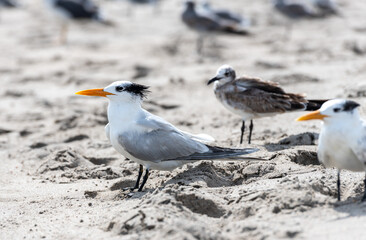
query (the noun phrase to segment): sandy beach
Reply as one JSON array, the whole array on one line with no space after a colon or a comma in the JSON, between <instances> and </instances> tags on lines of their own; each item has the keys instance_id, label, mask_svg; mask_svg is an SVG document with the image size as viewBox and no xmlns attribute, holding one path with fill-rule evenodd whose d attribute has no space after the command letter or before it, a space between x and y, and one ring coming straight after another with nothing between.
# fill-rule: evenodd
<instances>
[{"instance_id":1,"label":"sandy beach","mask_svg":"<svg viewBox=\"0 0 366 240\"><path fill-rule=\"evenodd\" d=\"M361 115L366 118L366 2L339 0L341 15L324 19L299 21L294 24L291 39L283 40L287 20L277 14L267 0L211 1L213 5L234 10L252 19L251 36L239 36L219 34L210 36L204 47L204 57L196 53L197 33L189 29L181 22L180 15L184 7L182 2L177 0L164 0L157 10L149 6L135 6L129 17L125 14L128 4L124 1L99 1L104 16L114 22L113 27L92 23L70 24L67 45L58 44L60 25L39 1L23 0L21 8L0 11L0 228L0 239L262 239L363 239L366 225L366 203L360 203L364 188L364 173L342 172L342 201L337 202L336 169L326 169L318 162L316 151L321 121L294 122L304 112L297 112L255 120L252 144L239 144L241 119L224 108L215 98L212 87L207 82L222 64L231 64L239 74L278 82L286 91L306 94L309 99L349 98L361 104ZM255 147L261 150L250 156L265 158L269 161L204 161L188 164L171 172L152 171L144 191L131 194L122 188L133 187L138 171L138 165L116 152L105 136L104 127L107 123L107 100L103 98L78 96L73 93L83 89L102 88L117 80L126 80L150 86L150 92L143 105L145 109L165 119L184 131L209 134L216 139L214 145L234 148Z\"/></svg>"}]
</instances>

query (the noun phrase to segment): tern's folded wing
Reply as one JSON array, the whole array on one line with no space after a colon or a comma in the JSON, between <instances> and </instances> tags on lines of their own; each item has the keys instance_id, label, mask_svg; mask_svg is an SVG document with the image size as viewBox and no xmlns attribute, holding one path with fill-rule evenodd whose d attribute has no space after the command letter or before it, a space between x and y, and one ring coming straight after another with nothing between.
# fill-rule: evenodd
<instances>
[{"instance_id":1,"label":"tern's folded wing","mask_svg":"<svg viewBox=\"0 0 366 240\"><path fill-rule=\"evenodd\" d=\"M162 118L145 111L144 113L145 115L136 123L141 127L142 127L147 131L157 130L174 131L178 132L186 136L187 137L197 141L207 143L215 141L213 137L206 134L192 134L181 130L177 128L173 125L166 121Z\"/></svg>"},{"instance_id":2,"label":"tern's folded wing","mask_svg":"<svg viewBox=\"0 0 366 240\"><path fill-rule=\"evenodd\" d=\"M359 136L358 138L349 140L350 145L352 150L360 161L365 164L366 164L366 122L364 122L363 125L362 129L359 133L358 131Z\"/></svg>"},{"instance_id":3,"label":"tern's folded wing","mask_svg":"<svg viewBox=\"0 0 366 240\"><path fill-rule=\"evenodd\" d=\"M126 151L134 157L141 160L146 161L158 162L170 159L174 159L191 155L195 153L203 153L209 150L207 146L188 137L178 131L162 129L156 129L151 131L131 131L121 134L118 138L118 142L124 149Z\"/></svg>"}]
</instances>

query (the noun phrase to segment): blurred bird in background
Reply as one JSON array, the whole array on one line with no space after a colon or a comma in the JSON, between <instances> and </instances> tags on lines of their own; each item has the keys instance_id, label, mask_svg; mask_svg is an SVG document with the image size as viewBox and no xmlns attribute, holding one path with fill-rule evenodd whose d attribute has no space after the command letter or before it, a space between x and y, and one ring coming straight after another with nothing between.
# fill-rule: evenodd
<instances>
[{"instance_id":1,"label":"blurred bird in background","mask_svg":"<svg viewBox=\"0 0 366 240\"><path fill-rule=\"evenodd\" d=\"M99 9L96 4L95 4L90 0L44 0L46 4L51 10L53 14L57 17L57 19L61 21L61 28L59 40L60 44L66 44L67 40L68 25L70 21L76 20L91 21L98 22L107 25L111 25L112 23L104 19L101 15Z\"/></svg>"},{"instance_id":2,"label":"blurred bird in background","mask_svg":"<svg viewBox=\"0 0 366 240\"><path fill-rule=\"evenodd\" d=\"M250 20L246 18L245 18L239 14L226 9L224 9L212 8L211 4L208 2L204 2L202 6L204 10L208 11L209 13L214 15L222 20L230 21L235 22L240 25L247 28L250 27Z\"/></svg>"},{"instance_id":3,"label":"blurred bird in background","mask_svg":"<svg viewBox=\"0 0 366 240\"><path fill-rule=\"evenodd\" d=\"M283 16L289 19L286 28L285 37L286 39L290 38L292 31L294 21L302 19L318 19L327 17L333 15L339 15L338 6L331 0L274 0L272 1L274 9Z\"/></svg>"},{"instance_id":4,"label":"blurred bird in background","mask_svg":"<svg viewBox=\"0 0 366 240\"><path fill-rule=\"evenodd\" d=\"M297 119L297 121L317 120L323 120L323 125L319 137L319 141L317 153L320 162L326 167L334 167L338 169L337 179L338 201L341 199L340 180L340 173L342 169L358 172L366 172L366 121L361 118L357 108L361 105L360 104L351 100L339 99L335 99L327 102L317 111L305 115ZM361 201L366 201L366 177L365 175L364 184L364 194Z\"/></svg>"},{"instance_id":5,"label":"blurred bird in background","mask_svg":"<svg viewBox=\"0 0 366 240\"><path fill-rule=\"evenodd\" d=\"M1 12L1 8L14 8L18 7L17 1L16 3L14 0L0 0L0 12ZM0 22L1 20L1 14L0 15Z\"/></svg>"},{"instance_id":6,"label":"blurred bird in background","mask_svg":"<svg viewBox=\"0 0 366 240\"><path fill-rule=\"evenodd\" d=\"M129 4L129 8L127 10L127 15L131 16L133 11L133 8L138 5L149 5L153 6L155 13L157 13L159 9L159 4L160 0L128 0Z\"/></svg>"},{"instance_id":7,"label":"blurred bird in background","mask_svg":"<svg viewBox=\"0 0 366 240\"><path fill-rule=\"evenodd\" d=\"M307 100L303 94L297 94L285 92L277 83L268 81L263 81L257 78L245 77L236 78L236 72L231 66L223 65L217 71L216 76L209 81L208 84L214 83L214 92L217 99L230 111L238 115L242 118L242 122L240 144L243 142L243 137L245 129L245 122L250 121L248 142L250 145L253 128L253 119L274 116L283 113L297 111L312 111L320 108L321 106L326 100Z\"/></svg>"},{"instance_id":8,"label":"blurred bird in background","mask_svg":"<svg viewBox=\"0 0 366 240\"><path fill-rule=\"evenodd\" d=\"M18 6L17 2L16 2L13 0L0 0L0 7L4 7L13 8Z\"/></svg>"},{"instance_id":9,"label":"blurred bird in background","mask_svg":"<svg viewBox=\"0 0 366 240\"><path fill-rule=\"evenodd\" d=\"M209 5L207 7L207 4L202 6L196 7L196 2L189 0L185 2L185 9L182 14L182 20L189 28L194 30L198 32L199 36L197 42L197 53L202 55L204 40L208 33L215 32L227 33L239 35L249 35L248 27L240 18L233 16L235 15L227 11L223 12L217 11L212 10Z\"/></svg>"}]
</instances>

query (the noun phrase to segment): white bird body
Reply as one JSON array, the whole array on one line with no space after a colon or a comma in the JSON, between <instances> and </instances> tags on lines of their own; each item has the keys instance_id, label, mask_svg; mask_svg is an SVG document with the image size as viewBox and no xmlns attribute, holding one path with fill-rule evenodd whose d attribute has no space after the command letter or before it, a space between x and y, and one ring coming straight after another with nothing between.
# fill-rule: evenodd
<instances>
[{"instance_id":1,"label":"white bird body","mask_svg":"<svg viewBox=\"0 0 366 240\"><path fill-rule=\"evenodd\" d=\"M249 148L243 149L232 149L206 145L205 142L209 142L215 140L206 134L195 135L182 131L172 125L163 119L150 113L142 108L141 104L148 87L142 85L124 81L115 82L103 89L91 89L78 92L79 95L98 96L106 97L109 99L108 112L108 123L105 128L106 135L115 149L124 156L140 164L140 169L137 181L134 189L138 187L143 168L145 165L146 173L142 183L138 190L141 191L148 178L150 169L166 171L170 171L187 163L200 160L225 160L229 159L252 160L259 160L261 159L242 157L240 156L258 151L258 149Z\"/></svg>"},{"instance_id":2,"label":"white bird body","mask_svg":"<svg viewBox=\"0 0 366 240\"><path fill-rule=\"evenodd\" d=\"M329 122L325 119L319 136L318 155L319 161L324 164L325 167L334 167L340 169L344 169L358 172L366 170L366 157L359 152L363 144L366 150L366 123L360 119L357 113L353 113L356 115L351 119L338 119L342 121L335 121Z\"/></svg>"},{"instance_id":3,"label":"white bird body","mask_svg":"<svg viewBox=\"0 0 366 240\"><path fill-rule=\"evenodd\" d=\"M323 125L320 133L317 153L319 161L326 167L334 167L338 169L338 179L337 183L338 193L338 200L340 200L340 171L343 169L358 172L366 171L366 122L361 119L357 108L359 104L353 101L340 99L336 99L325 102L319 110L305 115L297 119L299 121L303 121L315 119L323 120ZM362 201L366 200L366 175L365 178L365 192Z\"/></svg>"},{"instance_id":4,"label":"white bird body","mask_svg":"<svg viewBox=\"0 0 366 240\"><path fill-rule=\"evenodd\" d=\"M189 162L185 161L170 161L160 162L156 163L151 161L146 161L136 158L123 148L119 141L119 137L125 135L132 133L139 132L149 132L154 130L148 127L137 124L139 119L152 117L156 117L151 114L143 109L137 104L118 104L118 102L114 102L110 101L108 108L108 118L109 122L106 127L106 133L113 147L120 153L124 156L144 166L149 169L159 170L164 171L171 171L176 168L181 166ZM141 149L147 146L141 145ZM207 147L202 149L208 151Z\"/></svg>"}]
</instances>

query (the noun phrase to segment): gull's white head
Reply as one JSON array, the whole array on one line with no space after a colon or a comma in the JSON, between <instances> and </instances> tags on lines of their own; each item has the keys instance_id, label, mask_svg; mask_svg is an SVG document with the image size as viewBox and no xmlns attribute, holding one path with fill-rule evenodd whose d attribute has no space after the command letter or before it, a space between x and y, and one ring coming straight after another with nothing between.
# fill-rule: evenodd
<instances>
[{"instance_id":1,"label":"gull's white head","mask_svg":"<svg viewBox=\"0 0 366 240\"><path fill-rule=\"evenodd\" d=\"M324 103L320 109L305 115L297 119L297 121L302 121L318 119L323 120L325 124L340 122L345 122L359 119L359 115L357 107L361 106L356 102L351 100L339 99L333 99L335 100L330 100Z\"/></svg>"},{"instance_id":2,"label":"gull's white head","mask_svg":"<svg viewBox=\"0 0 366 240\"><path fill-rule=\"evenodd\" d=\"M149 87L144 85L134 83L127 81L116 81L104 88L94 89L85 90L75 93L79 95L94 96L99 96L108 98L110 101L119 102L141 102L146 95Z\"/></svg>"},{"instance_id":3,"label":"gull's white head","mask_svg":"<svg viewBox=\"0 0 366 240\"><path fill-rule=\"evenodd\" d=\"M231 66L227 65L223 65L218 69L215 77L208 81L207 85L208 85L214 82L217 82L217 84L222 85L235 80L236 78L236 73L234 69Z\"/></svg>"}]
</instances>

